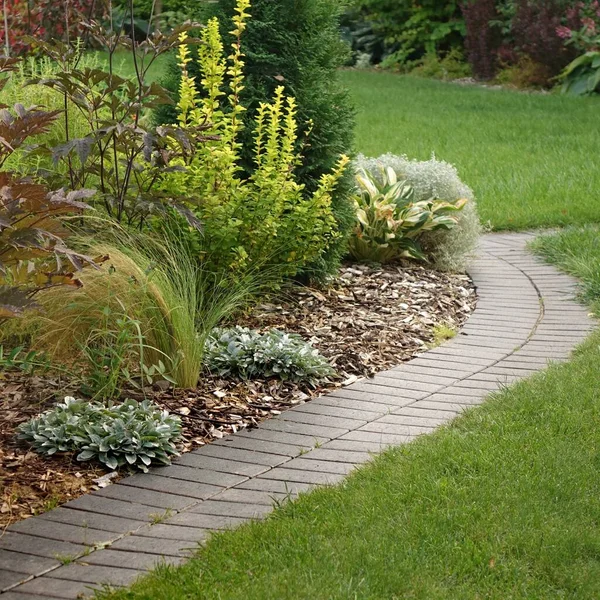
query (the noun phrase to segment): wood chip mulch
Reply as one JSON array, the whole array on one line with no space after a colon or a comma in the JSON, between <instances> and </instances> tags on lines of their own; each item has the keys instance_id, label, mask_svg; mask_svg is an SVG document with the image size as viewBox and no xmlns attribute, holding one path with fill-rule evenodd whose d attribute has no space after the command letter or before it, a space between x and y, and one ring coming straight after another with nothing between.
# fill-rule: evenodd
<instances>
[{"instance_id":1,"label":"wood chip mulch","mask_svg":"<svg viewBox=\"0 0 600 600\"><path fill-rule=\"evenodd\" d=\"M240 429L255 426L261 421L337 387L343 386L409 359L428 348L435 340L435 326L441 324L458 330L475 307L476 295L468 276L441 273L418 267L348 265L342 269L339 277L329 289L294 288L277 301L265 301L250 314L238 320L238 324L260 330L275 328L299 334L314 345L336 369L339 377L318 387L275 380L231 381L207 374L203 376L197 388L189 390L174 389L161 386L145 390L145 396L182 418L183 432L180 450L185 452ZM89 491L108 484L105 470L92 464L76 462L72 456L42 457L15 441L15 427L68 395L81 396L68 382L46 376L29 376L15 372L0 373L0 531L10 523L44 511ZM140 399L144 397L139 391L125 390L122 396Z\"/></svg>"},{"instance_id":2,"label":"wood chip mulch","mask_svg":"<svg viewBox=\"0 0 600 600\"><path fill-rule=\"evenodd\" d=\"M0 532L12 522L43 512L85 493L94 487L94 480L106 472L95 464L76 462L73 456L64 454L51 457L44 457L19 444L15 438L17 426L49 408L57 401L74 392L66 383L50 377L28 376L18 372L0 372Z\"/></svg>"}]
</instances>

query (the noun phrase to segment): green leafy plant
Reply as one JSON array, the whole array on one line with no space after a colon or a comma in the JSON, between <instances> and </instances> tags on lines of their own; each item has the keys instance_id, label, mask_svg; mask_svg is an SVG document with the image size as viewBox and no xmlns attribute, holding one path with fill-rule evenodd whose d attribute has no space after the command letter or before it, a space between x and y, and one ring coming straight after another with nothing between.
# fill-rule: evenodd
<instances>
[{"instance_id":1,"label":"green leafy plant","mask_svg":"<svg viewBox=\"0 0 600 600\"><path fill-rule=\"evenodd\" d=\"M570 95L583 96L593 95L600 93L600 51L589 51L572 61L565 69L559 78L562 80L562 92Z\"/></svg>"},{"instance_id":2,"label":"green leafy plant","mask_svg":"<svg viewBox=\"0 0 600 600\"><path fill-rule=\"evenodd\" d=\"M469 65L465 60L462 50L454 48L443 56L435 54L426 54L410 72L413 75L449 81L472 76L471 69Z\"/></svg>"},{"instance_id":3,"label":"green leafy plant","mask_svg":"<svg viewBox=\"0 0 600 600\"><path fill-rule=\"evenodd\" d=\"M112 470L122 466L136 467L145 472L152 462L169 464L171 456L178 454L174 444L181 435L180 419L161 410L148 401L139 403L133 400L127 400L120 404L102 404L66 397L63 403L19 426L19 439L30 443L38 453L50 456L58 452L78 452L76 458L80 461L96 460Z\"/></svg>"},{"instance_id":4,"label":"green leafy plant","mask_svg":"<svg viewBox=\"0 0 600 600\"><path fill-rule=\"evenodd\" d=\"M126 383L133 387L144 389L145 385L152 385L157 378L175 383L174 379L168 374L163 360L157 359L156 363L147 363L151 354L156 360L156 354L160 355L160 349L147 347L140 322L123 312L124 305L118 301L121 309L116 315L111 313L114 309L108 304L102 308L104 318L97 328L93 329L80 348L85 361L83 366L84 373L82 390L85 394L94 398L107 399L113 398Z\"/></svg>"},{"instance_id":5,"label":"green leafy plant","mask_svg":"<svg viewBox=\"0 0 600 600\"><path fill-rule=\"evenodd\" d=\"M52 362L46 353L33 350L26 350L24 346L17 346L7 351L0 343L0 371L7 370L19 370L27 374L32 374L36 372L46 373L53 368Z\"/></svg>"},{"instance_id":6,"label":"green leafy plant","mask_svg":"<svg viewBox=\"0 0 600 600\"><path fill-rule=\"evenodd\" d=\"M90 198L94 192L88 189L66 192L63 188L52 192L44 185L8 171L0 171L0 323L6 319L21 316L26 309L34 307L33 296L43 290L59 286L82 286L73 273L82 269L85 265L94 264L93 260L70 249L65 242L68 232L59 219L63 215L80 213L89 206L81 201ZM14 152L26 144L29 138L46 133L58 115L58 111L48 112L16 104L12 113L3 106L0 112L0 170ZM17 61L3 57L0 61L0 74L13 71ZM0 90L6 85L6 79L1 79Z\"/></svg>"},{"instance_id":7,"label":"green leafy plant","mask_svg":"<svg viewBox=\"0 0 600 600\"><path fill-rule=\"evenodd\" d=\"M276 377L283 380L299 381L314 384L335 374L334 370L320 353L298 335L285 333L275 329L262 334L244 327L237 326L230 329L216 328L207 339L205 345L205 365L208 370L223 376L233 375L246 379L265 377Z\"/></svg>"},{"instance_id":8,"label":"green leafy plant","mask_svg":"<svg viewBox=\"0 0 600 600\"><path fill-rule=\"evenodd\" d=\"M241 37L247 25L249 0L238 0L233 32L236 40L231 54L225 60L218 19L211 19L202 33L198 59L202 74L200 93L195 78L188 73L188 65L193 61L185 44L186 35L182 33L179 57L182 73L179 104L179 124L183 129L196 128L205 124L208 140L197 148L192 159L186 162L184 171L171 173L165 183L165 190L174 190L177 195L188 194L192 210L203 225L201 258L204 267L217 272L248 269L258 264L276 264L282 266L282 275L294 275L304 267L320 259L339 234L332 209L332 193L343 174L348 158L342 155L332 173L322 175L315 191L310 194L293 175L302 158L295 149L298 132L296 117L296 103L293 97L285 97L283 87L279 87L271 104L262 103L257 111L254 147L255 170L249 178L241 177L239 164L241 148L239 135L243 127L242 116L246 109L239 102L244 83Z\"/></svg>"},{"instance_id":9,"label":"green leafy plant","mask_svg":"<svg viewBox=\"0 0 600 600\"><path fill-rule=\"evenodd\" d=\"M359 171L356 176L357 192L355 199L357 215L357 224L350 242L350 251L355 259L379 262L389 262L403 257L424 260L428 260L417 239L426 231L441 229L449 229L455 226L457 221L456 212L463 208L468 200L462 199L454 203L439 200L433 197L425 200L415 200L413 188L404 180L398 180L396 173L391 167L383 168L378 180L368 171Z\"/></svg>"},{"instance_id":10,"label":"green leafy plant","mask_svg":"<svg viewBox=\"0 0 600 600\"><path fill-rule=\"evenodd\" d=\"M378 180L379 185L383 183L381 177L387 168L391 168L399 179L405 180L413 188L415 201L424 201L434 198L453 204L464 199L468 200L461 210L455 214L457 221L456 225L449 229L439 229L423 232L419 238L419 243L431 266L442 271L464 271L470 258L474 254L482 230L473 191L461 181L456 168L448 162L437 160L434 156L428 161L411 160L406 157L388 153L375 158L370 158L360 155L354 161L355 170L365 170Z\"/></svg>"},{"instance_id":11,"label":"green leafy plant","mask_svg":"<svg viewBox=\"0 0 600 600\"><path fill-rule=\"evenodd\" d=\"M105 49L108 55L108 68L90 67L80 62L80 53L77 44L36 41L37 50L58 66L55 73L45 77L35 76L30 81L31 85L47 87L54 91L67 109L63 113L64 132L61 143L51 149L51 157L57 167L42 173L47 180L62 185L66 182L72 190L92 186L98 190L94 201L119 223L142 228L151 214L165 213L165 207L178 209L188 220L189 225L199 228L199 224L183 206L183 198L167 193L158 185L166 173L181 167L178 160L192 152L203 139L201 123L196 128L154 127L147 122L150 111L161 104L172 102L165 90L156 83L148 83L148 73L158 58L179 46L181 33L193 27L188 21L165 35L156 29L140 42L126 34L122 23L107 30L93 22L85 25L99 47ZM130 51L134 67L134 78L125 78L116 74L114 65L118 52L123 49ZM69 107L74 107L87 126L84 137L72 137Z\"/></svg>"},{"instance_id":12,"label":"green leafy plant","mask_svg":"<svg viewBox=\"0 0 600 600\"><path fill-rule=\"evenodd\" d=\"M362 19L372 24L373 30L385 45L383 65L390 67L395 67L421 58L427 54L435 54L448 51L461 45L465 30L465 26L458 0L440 2L436 0L424 0L417 2L410 0L359 0L355 3Z\"/></svg>"},{"instance_id":13,"label":"green leafy plant","mask_svg":"<svg viewBox=\"0 0 600 600\"><path fill-rule=\"evenodd\" d=\"M513 86L520 89L542 89L551 87L555 84L555 80L551 72L546 65L533 61L529 56L522 56L516 63L505 65L499 70L494 80L501 85Z\"/></svg>"},{"instance_id":14,"label":"green leafy plant","mask_svg":"<svg viewBox=\"0 0 600 600\"><path fill-rule=\"evenodd\" d=\"M255 135L262 104L271 104L278 87L283 86L285 96L294 96L297 134L293 142L294 152L301 160L292 166L294 179L303 187L306 198L320 188L323 176L336 170L340 155L351 153L354 128L353 107L347 91L340 83L338 69L348 60L348 46L340 39L339 20L343 5L337 0L252 0L252 18L247 21L243 36L244 81L239 93L239 103L246 109L237 115L243 126L237 130L239 179L250 179L257 169ZM347 240L354 218L350 197L353 185L353 174L347 169L331 191L331 213L335 221L336 236L330 239L324 251L317 254L312 262L299 266L306 277L321 279L334 275L347 250ZM225 48L238 43L237 34L232 34L231 20L238 0L218 0L206 5L219 18L221 34ZM181 70L174 57L164 84L176 100L180 97ZM193 60L186 65L188 73L199 85L205 74L192 47ZM160 122L177 123L178 111L168 104L158 108ZM227 112L233 109L226 97L221 96L220 110ZM277 236L282 246L291 244L280 231ZM224 78L227 83L233 77L225 72Z\"/></svg>"}]
</instances>

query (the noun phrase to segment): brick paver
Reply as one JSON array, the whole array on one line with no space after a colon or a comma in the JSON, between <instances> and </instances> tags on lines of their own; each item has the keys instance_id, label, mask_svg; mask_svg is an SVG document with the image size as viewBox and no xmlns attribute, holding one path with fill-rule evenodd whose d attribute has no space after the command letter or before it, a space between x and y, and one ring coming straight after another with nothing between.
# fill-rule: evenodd
<instances>
[{"instance_id":1,"label":"brick paver","mask_svg":"<svg viewBox=\"0 0 600 600\"><path fill-rule=\"evenodd\" d=\"M13 524L0 537L0 600L37 600L77 598L105 584L123 587L159 563L179 564L214 531L238 526L247 520L265 518L276 503L284 502L317 486L337 483L386 447L406 443L441 426L465 410L482 403L489 393L546 367L550 361L566 361L573 347L585 338L595 325L584 308L573 300L578 282L542 263L526 251L525 244L534 234L490 234L483 238L480 255L468 270L478 289L478 308L455 339L410 361L285 412L250 431L243 431L181 456L172 466L153 469L151 474L136 474L42 515Z\"/></svg>"}]
</instances>

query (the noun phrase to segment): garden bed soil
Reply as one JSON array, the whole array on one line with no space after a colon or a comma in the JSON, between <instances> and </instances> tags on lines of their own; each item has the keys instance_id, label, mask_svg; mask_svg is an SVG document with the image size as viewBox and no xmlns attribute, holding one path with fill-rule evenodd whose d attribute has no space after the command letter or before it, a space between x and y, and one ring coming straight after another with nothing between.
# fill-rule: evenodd
<instances>
[{"instance_id":1,"label":"garden bed soil","mask_svg":"<svg viewBox=\"0 0 600 600\"><path fill-rule=\"evenodd\" d=\"M230 380L207 374L203 376L197 388L185 390L158 385L143 392L160 406L181 417L184 431L178 450L185 452L243 428L248 428L293 406L407 360L439 341L439 324L453 330L459 329L474 309L476 300L475 289L467 276L441 273L418 267L348 265L342 268L339 278L327 289L296 288L288 291L277 301L260 304L252 313L238 320L237 324L261 330L274 328L297 333L310 342L328 359L337 372L337 377L317 387L274 379L245 381ZM73 384L46 376L30 376L16 371L0 374L0 529L13 522L45 511L107 483L104 469L93 464L77 462L72 455L42 457L15 440L15 430L18 424L47 409L66 395L79 396ZM124 390L123 397L141 399L145 396L138 390Z\"/></svg>"}]
</instances>

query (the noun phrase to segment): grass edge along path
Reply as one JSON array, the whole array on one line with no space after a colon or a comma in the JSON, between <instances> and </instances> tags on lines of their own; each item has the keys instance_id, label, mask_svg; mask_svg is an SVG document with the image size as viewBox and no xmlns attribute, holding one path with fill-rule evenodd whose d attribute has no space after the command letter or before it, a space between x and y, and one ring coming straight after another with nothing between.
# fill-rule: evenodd
<instances>
[{"instance_id":1,"label":"grass edge along path","mask_svg":"<svg viewBox=\"0 0 600 600\"><path fill-rule=\"evenodd\" d=\"M543 234L534 239L529 245L532 250L547 261L569 274L580 279L581 299L592 304L593 309L596 315L600 315L600 225L588 225L584 227L570 227L560 231Z\"/></svg>"},{"instance_id":2,"label":"grass edge along path","mask_svg":"<svg viewBox=\"0 0 600 600\"><path fill-rule=\"evenodd\" d=\"M214 536L192 561L178 568L162 567L127 590L110 595L111 600L154 599L312 599L381 598L464 599L600 598L600 479L596 476L600 465L600 377L596 368L600 358L600 334L596 333L578 350L571 362L555 366L490 397L488 401L434 433L407 445L388 450L337 487L320 489L278 509L267 520Z\"/></svg>"}]
</instances>

